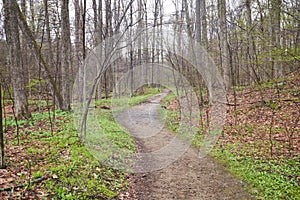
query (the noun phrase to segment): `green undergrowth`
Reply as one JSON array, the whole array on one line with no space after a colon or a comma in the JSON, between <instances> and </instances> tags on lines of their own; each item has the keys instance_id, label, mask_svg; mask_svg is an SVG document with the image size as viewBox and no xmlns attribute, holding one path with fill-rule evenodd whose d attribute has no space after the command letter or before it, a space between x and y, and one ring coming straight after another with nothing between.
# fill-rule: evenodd
<instances>
[{"instance_id":1,"label":"green undergrowth","mask_svg":"<svg viewBox=\"0 0 300 200\"><path fill-rule=\"evenodd\" d=\"M300 156L292 159L288 158L266 157L261 155L257 156L256 152L265 153L258 147L261 146L260 141L253 141L250 145L241 142L238 140L231 143L227 143L217 144L210 155L217 159L222 164L228 168L231 173L249 184L249 193L253 195L258 199L300 199L300 187L299 178L300 168L299 164ZM176 133L179 127L180 116L180 112L176 110L175 111L167 110L163 112L163 117L165 121L165 125L171 130ZM192 145L196 148L201 148L203 136L199 134L193 138ZM164 106L167 106L169 101L173 100L177 97L173 94L169 94L162 102ZM257 146L254 150L254 154L249 154L255 145ZM199 129L200 133L204 131Z\"/></svg>"},{"instance_id":2,"label":"green undergrowth","mask_svg":"<svg viewBox=\"0 0 300 200\"><path fill-rule=\"evenodd\" d=\"M172 101L170 100L175 100L176 99L176 95L173 93L168 94L165 98L162 99L161 105L163 106L167 106L168 104L168 102Z\"/></svg>"},{"instance_id":3,"label":"green undergrowth","mask_svg":"<svg viewBox=\"0 0 300 200\"><path fill-rule=\"evenodd\" d=\"M109 166L112 165L115 167L123 167L121 166L116 166L116 164L121 164L131 155L136 152L135 143L129 132L128 132L116 122L113 115L112 110L108 109L95 109L93 115L91 118L87 120L87 132L84 138L86 146L91 153L99 160ZM102 102L100 100L99 105L101 106ZM105 100L105 104L109 101Z\"/></svg>"},{"instance_id":4,"label":"green undergrowth","mask_svg":"<svg viewBox=\"0 0 300 200\"><path fill-rule=\"evenodd\" d=\"M8 170L14 171L17 167L21 171L17 173L20 178L16 184L20 184L28 182L28 178L33 181L42 177L45 178L41 183L28 185L27 189L34 191L39 194L39 198L62 199L115 199L122 191L126 191L129 183L128 178L130 174L108 167L97 159L112 155L107 152L97 151L96 153L87 148L87 146L82 143L74 126L72 113L59 111L55 111L55 119L49 120L49 116L53 116L52 112L47 112L33 113L31 120L19 120L18 123L20 134L20 146L18 146L15 137L7 142L7 146L12 149L22 149L17 154L11 153L17 156L7 162ZM98 116L93 120L103 128L102 134L109 139L112 144L128 153L132 153L136 151L135 142L125 129L115 122L111 109L101 109L100 107L109 103L112 100L102 100L97 103L101 106L97 108ZM145 89L144 95L139 96L135 96L130 99L130 105L135 105L143 102L152 95L159 93L159 89ZM15 133L16 127L15 120L12 118L6 120L6 127L8 132ZM15 191L17 198L23 196ZM50 128L52 123L52 132Z\"/></svg>"},{"instance_id":5,"label":"green undergrowth","mask_svg":"<svg viewBox=\"0 0 300 200\"><path fill-rule=\"evenodd\" d=\"M180 117L181 119L180 113L179 111L163 110L162 115L163 120L165 123L165 124L172 132L177 133L178 130L180 125Z\"/></svg>"},{"instance_id":6,"label":"green undergrowth","mask_svg":"<svg viewBox=\"0 0 300 200\"><path fill-rule=\"evenodd\" d=\"M222 148L218 146L212 151L211 155L214 157L227 167L234 174L238 177L246 181L250 185L249 192L254 195L259 199L300 199L300 195L299 190L300 189L297 177L299 174L299 164L300 156L294 159L260 158L259 157L255 158L250 156L245 153L248 149L239 149L239 153L232 152L232 145L229 145Z\"/></svg>"},{"instance_id":7,"label":"green undergrowth","mask_svg":"<svg viewBox=\"0 0 300 200\"><path fill-rule=\"evenodd\" d=\"M33 114L33 118L29 121L22 120L18 122L21 129L21 147L25 150L24 155L18 155L31 159L30 167L31 179L34 180L42 177L47 178L42 183L29 185L30 190L44 191L43 198L60 199L111 199L119 195L122 190L125 190L128 183L126 174L122 172L114 170L103 165L93 156L81 142L74 127L71 113L56 111L55 128L54 132L50 132L49 128L48 113ZM19 165L23 163L15 163L11 161L7 164L12 167ZM44 129L37 127L41 122L46 125ZM26 174L27 168L24 168L24 172L20 172L20 174ZM110 117L104 116L108 122ZM7 121L13 125L13 121L9 120ZM23 161L21 157L17 162ZM23 165L28 165L25 160ZM29 132L29 126L33 129ZM21 177L20 183L23 182Z\"/></svg>"}]
</instances>

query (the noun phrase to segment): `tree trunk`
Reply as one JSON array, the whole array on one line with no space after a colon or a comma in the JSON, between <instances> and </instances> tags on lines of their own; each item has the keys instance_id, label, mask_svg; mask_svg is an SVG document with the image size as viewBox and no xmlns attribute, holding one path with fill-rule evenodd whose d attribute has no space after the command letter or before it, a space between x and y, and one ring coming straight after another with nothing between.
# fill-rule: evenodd
<instances>
[{"instance_id":1,"label":"tree trunk","mask_svg":"<svg viewBox=\"0 0 300 200\"><path fill-rule=\"evenodd\" d=\"M207 19L206 4L206 0L201 0L200 3L201 22L201 27L202 35L201 37L202 41L202 45L207 48L208 46L207 28Z\"/></svg>"},{"instance_id":2,"label":"tree trunk","mask_svg":"<svg viewBox=\"0 0 300 200\"><path fill-rule=\"evenodd\" d=\"M202 4L199 2L203 0L196 0L196 17L195 32L195 37L197 42L201 43L201 27L202 29L201 24L201 16L200 5Z\"/></svg>"},{"instance_id":3,"label":"tree trunk","mask_svg":"<svg viewBox=\"0 0 300 200\"><path fill-rule=\"evenodd\" d=\"M3 122L2 105L2 86L1 84L3 83L0 83L0 139L1 153L0 158L1 156L0 161L0 169L2 169L6 167L5 160L4 143L4 139Z\"/></svg>"},{"instance_id":4,"label":"tree trunk","mask_svg":"<svg viewBox=\"0 0 300 200\"><path fill-rule=\"evenodd\" d=\"M50 66L54 67L54 55L52 47L52 42L51 35L50 24L48 4L49 3L48 0L44 0L45 18L46 35L47 47L47 62L48 62ZM55 97L53 99L53 104L55 105L56 102ZM53 90L52 92L54 92ZM54 96L56 95L52 95Z\"/></svg>"},{"instance_id":5,"label":"tree trunk","mask_svg":"<svg viewBox=\"0 0 300 200\"><path fill-rule=\"evenodd\" d=\"M9 50L10 68L12 83L14 91L14 107L17 118L24 118L26 119L31 117L28 107L28 101L26 92L25 88L24 71L24 66L23 66L21 50L19 33L17 13L14 6L12 1L3 0L4 9L5 13L5 25L6 39Z\"/></svg>"},{"instance_id":6,"label":"tree trunk","mask_svg":"<svg viewBox=\"0 0 300 200\"><path fill-rule=\"evenodd\" d=\"M111 0L107 0L106 2L105 0L105 7L106 11L105 16L106 16L105 20L106 24L105 35L106 38L111 37L113 33L112 24L112 9ZM110 92L113 86L113 78L114 80L113 71L111 67L107 69L104 74L104 78L105 84L104 82L105 88L105 95L107 99L108 97ZM112 47L108 47L105 49L109 49ZM110 45L109 43L108 45Z\"/></svg>"},{"instance_id":7,"label":"tree trunk","mask_svg":"<svg viewBox=\"0 0 300 200\"><path fill-rule=\"evenodd\" d=\"M226 0L218 0L218 11L220 26L220 32L219 30L220 37L221 63L223 71L223 75L225 83L225 86L227 90L230 88L230 74L229 51L227 37L226 17Z\"/></svg>"},{"instance_id":8,"label":"tree trunk","mask_svg":"<svg viewBox=\"0 0 300 200\"><path fill-rule=\"evenodd\" d=\"M138 31L140 31L143 27L142 9L142 0L138 0ZM142 39L140 35L138 38L138 64L139 66L142 62Z\"/></svg>"},{"instance_id":9,"label":"tree trunk","mask_svg":"<svg viewBox=\"0 0 300 200\"><path fill-rule=\"evenodd\" d=\"M74 43L75 49L75 61L76 70L78 75L78 79L79 83L83 83L84 76L83 73L83 60L82 33L82 24L81 11L79 3L79 0L74 0L75 18L74 25L75 23L75 31L74 29L75 37L75 45ZM82 95L76 95L81 98L81 99L78 100L81 102L83 101L83 95L82 97L83 91L83 85L78 85L77 92Z\"/></svg>"},{"instance_id":10,"label":"tree trunk","mask_svg":"<svg viewBox=\"0 0 300 200\"><path fill-rule=\"evenodd\" d=\"M102 4L102 0L99 0L98 5L98 26L97 31L98 41L100 44L103 40L103 19ZM102 90L101 79L100 79L98 84L97 93L97 97L100 101L102 98ZM100 51L102 51L102 48L99 48ZM98 52L100 53L101 56L102 54L102 52Z\"/></svg>"},{"instance_id":11,"label":"tree trunk","mask_svg":"<svg viewBox=\"0 0 300 200\"><path fill-rule=\"evenodd\" d=\"M269 0L271 1L270 20L271 42L272 50L273 52L271 56L272 66L272 77L278 78L279 77L283 75L283 69L282 65L283 64L278 61L279 53L281 49L281 41L280 43L281 37L280 29L281 11L281 0Z\"/></svg>"},{"instance_id":12,"label":"tree trunk","mask_svg":"<svg viewBox=\"0 0 300 200\"><path fill-rule=\"evenodd\" d=\"M254 77L256 73L255 68L253 62L254 64L254 39L251 33L252 25L251 6L251 2L250 0L246 0L246 25L247 43L247 56L248 60L247 64L248 80L248 84L251 84L253 81L255 77Z\"/></svg>"},{"instance_id":13,"label":"tree trunk","mask_svg":"<svg viewBox=\"0 0 300 200\"><path fill-rule=\"evenodd\" d=\"M97 4L96 0L92 0L92 2L93 14L94 14L93 18L94 34L95 32L94 39L94 45L96 46L99 42L99 38L97 34L98 33L97 28L98 30L98 17Z\"/></svg>"},{"instance_id":14,"label":"tree trunk","mask_svg":"<svg viewBox=\"0 0 300 200\"><path fill-rule=\"evenodd\" d=\"M61 62L62 88L63 106L62 110L70 110L71 108L71 77L72 75L70 74L71 70L71 49L70 32L69 11L69 0L61 0L61 10L62 22L61 20L62 26L62 37L61 35L62 40L61 49L62 47L61 54Z\"/></svg>"},{"instance_id":15,"label":"tree trunk","mask_svg":"<svg viewBox=\"0 0 300 200\"><path fill-rule=\"evenodd\" d=\"M191 24L192 25L190 16L188 6L188 4L187 0L183 0L182 5L183 3L185 16L186 20L186 23L187 31L189 38L192 38L192 28Z\"/></svg>"}]
</instances>

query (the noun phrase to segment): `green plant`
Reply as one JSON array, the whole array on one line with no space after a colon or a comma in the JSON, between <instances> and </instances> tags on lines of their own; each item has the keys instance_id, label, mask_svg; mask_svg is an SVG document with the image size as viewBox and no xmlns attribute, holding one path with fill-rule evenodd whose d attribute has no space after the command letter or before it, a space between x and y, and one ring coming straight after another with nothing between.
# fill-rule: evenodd
<instances>
[{"instance_id":1,"label":"green plant","mask_svg":"<svg viewBox=\"0 0 300 200\"><path fill-rule=\"evenodd\" d=\"M231 148L232 147L228 146L224 149L214 149L212 155L217 158L220 162L225 163L234 174L239 177L247 181L250 185L249 191L253 194L257 196L261 199L299 199L300 197L298 192L300 187L299 187L297 179L299 168L297 161L299 158L292 160L283 159L279 160L271 159L267 160L262 158L254 158L245 154L241 154L242 151L239 151L240 154L231 153Z\"/></svg>"}]
</instances>

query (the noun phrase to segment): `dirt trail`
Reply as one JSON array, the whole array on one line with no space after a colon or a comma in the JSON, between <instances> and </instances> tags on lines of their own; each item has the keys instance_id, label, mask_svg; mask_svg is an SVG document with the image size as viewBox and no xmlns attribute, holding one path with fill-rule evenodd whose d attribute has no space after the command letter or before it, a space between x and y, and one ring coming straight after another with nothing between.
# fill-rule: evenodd
<instances>
[{"instance_id":1,"label":"dirt trail","mask_svg":"<svg viewBox=\"0 0 300 200\"><path fill-rule=\"evenodd\" d=\"M143 173L135 174L133 178L129 196L123 199L155 200L188 199L197 200L206 199L254 199L245 190L245 184L233 176L227 171L211 157L199 158L198 153L194 148L189 148L183 155L166 167L155 171ZM125 116L121 116L121 124L127 128L136 137L138 137L139 151L142 153L153 152L158 150L166 145L174 138L174 134L164 127L161 121L158 111L160 101L167 95L167 91L164 92L149 99L149 102L133 107ZM161 161L154 161L149 158L144 167L156 167L156 163ZM146 134L157 133L147 138Z\"/></svg>"}]
</instances>

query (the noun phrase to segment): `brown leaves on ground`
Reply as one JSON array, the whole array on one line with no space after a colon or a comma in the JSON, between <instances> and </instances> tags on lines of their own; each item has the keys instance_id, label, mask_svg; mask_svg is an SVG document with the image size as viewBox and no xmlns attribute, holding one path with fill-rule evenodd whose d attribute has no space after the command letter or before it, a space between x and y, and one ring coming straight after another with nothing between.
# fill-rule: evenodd
<instances>
[{"instance_id":1,"label":"brown leaves on ground","mask_svg":"<svg viewBox=\"0 0 300 200\"><path fill-rule=\"evenodd\" d=\"M37 120L33 122L29 121L21 124L19 127L19 139L20 143L18 146L17 142L16 127L10 126L6 126L5 138L6 142L5 147L5 157L7 168L5 169L0 169L0 199L40 199L44 198L47 192L42 189L41 185L43 180L36 182L38 183L30 184L42 177L46 179L50 177L48 169L50 167L48 162L45 158L50 156L50 144L42 140L40 142L38 138L49 137L44 134L51 131L50 128L48 119L43 120ZM58 126L54 125L54 131L58 131Z\"/></svg>"},{"instance_id":2,"label":"brown leaves on ground","mask_svg":"<svg viewBox=\"0 0 300 200\"><path fill-rule=\"evenodd\" d=\"M179 101L176 99L169 101L167 107L166 106L167 109L172 111L177 110L181 109L180 108L179 105Z\"/></svg>"},{"instance_id":3,"label":"brown leaves on ground","mask_svg":"<svg viewBox=\"0 0 300 200\"><path fill-rule=\"evenodd\" d=\"M226 122L223 134L219 140L219 145L224 146L228 144L240 144L233 149L237 153L246 153L253 157L274 158L294 158L298 156L300 152L300 76L297 74L293 74L281 81L266 82L252 87L247 87L236 90L236 96L232 90L227 96L228 101ZM210 110L208 105L202 105L201 112L200 125L202 129L207 131ZM167 109L172 111L181 109L177 99L168 102ZM208 102L207 96L205 96L205 102ZM204 130L200 134L204 134ZM248 152L240 152L244 150Z\"/></svg>"},{"instance_id":4,"label":"brown leaves on ground","mask_svg":"<svg viewBox=\"0 0 300 200\"><path fill-rule=\"evenodd\" d=\"M299 75L296 76L292 75L284 81L271 83L266 83L262 86L258 86L241 90L236 93L236 98L231 92L228 96L228 111L227 120L224 133L220 141L223 145L237 141L243 145L241 146L248 145L248 154L255 157L295 158L299 154L300 150L300 80ZM237 147L236 152L240 151L243 147Z\"/></svg>"}]
</instances>

